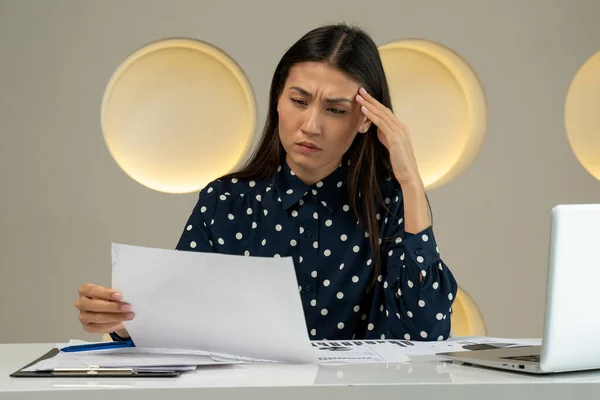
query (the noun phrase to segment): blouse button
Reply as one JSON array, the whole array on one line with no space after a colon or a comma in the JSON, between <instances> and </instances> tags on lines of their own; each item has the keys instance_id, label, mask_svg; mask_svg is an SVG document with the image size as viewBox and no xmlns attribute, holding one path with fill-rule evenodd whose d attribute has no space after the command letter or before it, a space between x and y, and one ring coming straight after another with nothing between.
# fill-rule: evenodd
<instances>
[{"instance_id":1,"label":"blouse button","mask_svg":"<svg viewBox=\"0 0 600 400\"><path fill-rule=\"evenodd\" d=\"M418 249L415 251L416 255L423 255L423 253L424 253L422 249Z\"/></svg>"},{"instance_id":2,"label":"blouse button","mask_svg":"<svg viewBox=\"0 0 600 400\"><path fill-rule=\"evenodd\" d=\"M306 237L311 238L312 236L312 232L310 230L306 230Z\"/></svg>"},{"instance_id":3,"label":"blouse button","mask_svg":"<svg viewBox=\"0 0 600 400\"><path fill-rule=\"evenodd\" d=\"M305 291L309 292L313 289L312 288L310 284L306 284L304 288Z\"/></svg>"}]
</instances>

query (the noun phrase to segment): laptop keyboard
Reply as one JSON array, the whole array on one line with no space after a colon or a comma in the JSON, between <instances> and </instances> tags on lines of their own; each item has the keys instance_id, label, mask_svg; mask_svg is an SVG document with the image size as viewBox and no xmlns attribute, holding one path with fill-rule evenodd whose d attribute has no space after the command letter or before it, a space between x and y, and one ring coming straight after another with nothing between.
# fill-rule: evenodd
<instances>
[{"instance_id":1,"label":"laptop keyboard","mask_svg":"<svg viewBox=\"0 0 600 400\"><path fill-rule=\"evenodd\" d=\"M504 359L508 359L520 361L539 362L540 362L540 355L530 355L526 356L519 356L507 357L503 357Z\"/></svg>"}]
</instances>

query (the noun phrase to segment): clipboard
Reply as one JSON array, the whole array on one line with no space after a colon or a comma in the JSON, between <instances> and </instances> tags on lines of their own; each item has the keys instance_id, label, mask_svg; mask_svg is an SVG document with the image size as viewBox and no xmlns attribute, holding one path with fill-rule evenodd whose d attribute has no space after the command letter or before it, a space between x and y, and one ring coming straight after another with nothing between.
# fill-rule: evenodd
<instances>
[{"instance_id":1,"label":"clipboard","mask_svg":"<svg viewBox=\"0 0 600 400\"><path fill-rule=\"evenodd\" d=\"M51 358L57 355L61 351L57 348L54 348L39 358L28 364L9 376L14 378L35 377L43 378L54 377L85 377L89 378L104 377L127 377L136 378L149 377L154 378L159 377L163 377L167 378L180 376L182 371L150 371L138 370L131 368L113 368L91 367L79 369L58 369L39 371L25 371L23 370L43 360Z\"/></svg>"}]
</instances>

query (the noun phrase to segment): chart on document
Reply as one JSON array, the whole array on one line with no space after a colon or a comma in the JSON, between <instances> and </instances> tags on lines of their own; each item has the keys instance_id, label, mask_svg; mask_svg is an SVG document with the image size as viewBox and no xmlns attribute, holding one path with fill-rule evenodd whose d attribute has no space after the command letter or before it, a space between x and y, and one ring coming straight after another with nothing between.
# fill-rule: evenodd
<instances>
[{"instance_id":1,"label":"chart on document","mask_svg":"<svg viewBox=\"0 0 600 400\"><path fill-rule=\"evenodd\" d=\"M541 344L541 339L512 339L476 336L454 338L443 341L419 341L397 340L370 340L326 341L311 341L312 346L316 348L319 363L393 363L410 361L411 357L420 356L432 356L439 353L490 348L517 347L515 346L537 345Z\"/></svg>"},{"instance_id":2,"label":"chart on document","mask_svg":"<svg viewBox=\"0 0 600 400\"><path fill-rule=\"evenodd\" d=\"M405 349L413 345L410 341L394 340L380 340L376 341L366 340L352 340L350 341L313 341L311 345L317 349L318 362L323 363L371 363L394 362L404 362L409 361Z\"/></svg>"}]
</instances>

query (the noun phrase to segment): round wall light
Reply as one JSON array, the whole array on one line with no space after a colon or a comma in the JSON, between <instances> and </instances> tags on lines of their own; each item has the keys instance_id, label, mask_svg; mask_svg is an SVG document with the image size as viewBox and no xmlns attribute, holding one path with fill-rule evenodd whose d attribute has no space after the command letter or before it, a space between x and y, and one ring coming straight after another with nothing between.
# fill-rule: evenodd
<instances>
[{"instance_id":1,"label":"round wall light","mask_svg":"<svg viewBox=\"0 0 600 400\"><path fill-rule=\"evenodd\" d=\"M569 143L577 159L581 164L591 175L600 180L600 50L590 57L580 68L575 75L568 90L565 106L565 126Z\"/></svg>"},{"instance_id":2,"label":"round wall light","mask_svg":"<svg viewBox=\"0 0 600 400\"><path fill-rule=\"evenodd\" d=\"M141 184L154 190L171 193L197 192L212 180L231 171L242 161L251 143L256 123L256 105L251 86L240 67L222 51L204 42L191 39L166 39L149 44L131 54L115 71L106 88L102 104L101 118L102 132L111 155L126 174Z\"/></svg>"},{"instance_id":3,"label":"round wall light","mask_svg":"<svg viewBox=\"0 0 600 400\"><path fill-rule=\"evenodd\" d=\"M487 108L485 96L479 80L468 64L454 52L443 46L429 41L416 39L396 41L379 47L380 53L390 88L395 115L410 127L414 149L422 179L427 189L431 189L447 183L466 169L476 156L482 144L487 126Z\"/></svg>"}]
</instances>

